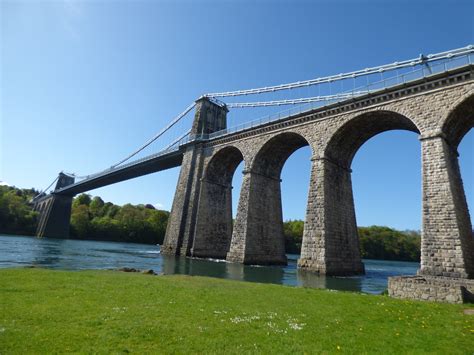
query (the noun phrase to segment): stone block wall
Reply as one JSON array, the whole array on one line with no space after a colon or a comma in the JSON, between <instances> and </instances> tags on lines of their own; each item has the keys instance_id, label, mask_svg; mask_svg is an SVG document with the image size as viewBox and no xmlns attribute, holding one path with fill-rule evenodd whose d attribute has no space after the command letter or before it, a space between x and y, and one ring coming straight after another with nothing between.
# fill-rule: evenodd
<instances>
[{"instance_id":1,"label":"stone block wall","mask_svg":"<svg viewBox=\"0 0 474 355\"><path fill-rule=\"evenodd\" d=\"M388 290L389 296L396 298L453 303L465 303L474 301L474 280L470 279L451 278L447 277L419 276L399 276L395 277L390 277L388 283Z\"/></svg>"},{"instance_id":2,"label":"stone block wall","mask_svg":"<svg viewBox=\"0 0 474 355\"><path fill-rule=\"evenodd\" d=\"M457 154L448 144L442 135L422 138L422 143L423 215L423 222L421 264L420 274L454 277L469 278L474 277L474 241L470 219L460 173Z\"/></svg>"},{"instance_id":3,"label":"stone block wall","mask_svg":"<svg viewBox=\"0 0 474 355\"><path fill-rule=\"evenodd\" d=\"M42 201L36 205L36 210L40 212L39 220L36 234L38 237L69 238L70 222L72 203L72 197L53 194L42 199Z\"/></svg>"},{"instance_id":4,"label":"stone block wall","mask_svg":"<svg viewBox=\"0 0 474 355\"><path fill-rule=\"evenodd\" d=\"M285 253L285 244L283 230L280 184L280 179L272 177L265 176L255 172L246 171L244 179L246 183L242 185L241 196L239 203L235 229L232 238L232 243L226 260L248 264L258 264L263 265L268 264L277 265L281 264L285 265L287 261Z\"/></svg>"}]
</instances>

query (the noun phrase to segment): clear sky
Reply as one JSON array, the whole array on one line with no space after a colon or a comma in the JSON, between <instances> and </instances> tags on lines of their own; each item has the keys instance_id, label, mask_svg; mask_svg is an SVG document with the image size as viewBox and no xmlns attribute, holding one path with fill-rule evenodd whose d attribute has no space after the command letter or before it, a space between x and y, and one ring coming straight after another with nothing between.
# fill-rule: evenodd
<instances>
[{"instance_id":1,"label":"clear sky","mask_svg":"<svg viewBox=\"0 0 474 355\"><path fill-rule=\"evenodd\" d=\"M96 172L119 160L142 144L202 93L249 88L302 80L364 68L474 44L474 2L470 1L203 1L17 1L0 0L1 22L0 47L0 180L12 185L42 189L62 170L84 174ZM374 137L359 150L353 163L353 184L358 225L386 225L402 229L421 229L421 203L420 145L416 134L393 130ZM90 192L114 203L150 203L170 210L179 169L172 169ZM304 218L309 177L309 148L303 148L291 156L282 173L283 210L285 219ZM459 147L462 173L470 207L474 209L474 134L471 130ZM234 205L237 201L241 178L239 170L234 178Z\"/></svg>"}]
</instances>

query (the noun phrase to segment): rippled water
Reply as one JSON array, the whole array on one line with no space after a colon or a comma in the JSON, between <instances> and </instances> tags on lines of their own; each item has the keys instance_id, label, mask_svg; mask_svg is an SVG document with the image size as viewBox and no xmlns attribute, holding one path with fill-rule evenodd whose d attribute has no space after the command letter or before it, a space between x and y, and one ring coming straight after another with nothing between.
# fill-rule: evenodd
<instances>
[{"instance_id":1,"label":"rippled water","mask_svg":"<svg viewBox=\"0 0 474 355\"><path fill-rule=\"evenodd\" d=\"M255 282L281 284L285 285L311 287L379 293L386 289L388 276L403 275L414 275L419 267L419 263L409 262L370 260L364 260L366 275L354 277L325 277L298 270L296 266L298 256L289 254L287 267L271 266L249 266L221 261L173 257L161 255L159 246L140 244L109 242L56 239L37 239L39 238L0 235L0 268L15 267L34 265L48 268L74 270L89 269L112 269L126 266L141 269L153 269L156 273L197 275Z\"/></svg>"}]
</instances>

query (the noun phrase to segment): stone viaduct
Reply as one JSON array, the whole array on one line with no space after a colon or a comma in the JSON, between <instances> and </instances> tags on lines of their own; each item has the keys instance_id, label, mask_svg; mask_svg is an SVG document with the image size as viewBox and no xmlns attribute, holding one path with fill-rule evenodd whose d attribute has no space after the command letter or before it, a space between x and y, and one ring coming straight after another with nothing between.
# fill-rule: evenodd
<instances>
[{"instance_id":1,"label":"stone viaduct","mask_svg":"<svg viewBox=\"0 0 474 355\"><path fill-rule=\"evenodd\" d=\"M422 160L423 217L422 250L420 274L468 278L474 278L474 244L472 229L458 163L457 147L464 136L474 124L474 74L472 70L414 83L408 87L396 87L379 94L354 100L220 138L191 145L186 148L162 253L167 254L217 258L225 258L229 261L250 264L286 264L283 235L280 184L280 173L285 162L292 153L303 146L310 146L312 151L310 184L301 255L298 264L300 268L330 275L347 275L364 273L364 268L360 257L351 181L351 162L358 149L370 138L382 132L395 129L412 131L419 135ZM243 179L236 220L233 226L231 206L232 178L237 166L244 161ZM197 116L205 124L225 115L226 109L208 101L201 101ZM206 133L213 132L204 127Z\"/></svg>"},{"instance_id":2,"label":"stone viaduct","mask_svg":"<svg viewBox=\"0 0 474 355\"><path fill-rule=\"evenodd\" d=\"M459 69L412 82L256 127L210 139L195 140L179 148L181 169L162 251L163 254L208 258L221 258L233 262L248 264L286 264L283 234L280 175L287 158L300 147L309 146L312 150L310 183L299 268L327 275L351 275L365 273L360 255L351 179L351 163L359 148L368 140L379 133L390 130L409 130L419 135L422 166L422 236L420 277L454 278L463 280L468 284L461 286L474 292L474 256L474 242L471 223L459 168L457 148L463 137L474 125L474 66L470 65ZM199 136L226 129L226 107L203 97L198 100L192 134ZM231 184L235 169L244 161L243 179L236 220L232 221ZM391 283L391 295L402 297L411 290L403 279Z\"/></svg>"}]
</instances>

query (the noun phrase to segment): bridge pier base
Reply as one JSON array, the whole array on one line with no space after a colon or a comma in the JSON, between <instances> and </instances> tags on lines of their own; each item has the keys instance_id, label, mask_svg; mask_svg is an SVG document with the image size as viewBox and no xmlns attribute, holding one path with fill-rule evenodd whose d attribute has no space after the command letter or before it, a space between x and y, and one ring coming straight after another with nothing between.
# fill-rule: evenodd
<instances>
[{"instance_id":1,"label":"bridge pier base","mask_svg":"<svg viewBox=\"0 0 474 355\"><path fill-rule=\"evenodd\" d=\"M474 239L472 233L472 227L460 172L457 151L451 147L442 134L421 138L422 152L423 210L423 225L421 245L421 266L417 276L402 276L389 278L388 287L389 295L396 298L405 298L453 303L474 302Z\"/></svg>"},{"instance_id":2,"label":"bridge pier base","mask_svg":"<svg viewBox=\"0 0 474 355\"><path fill-rule=\"evenodd\" d=\"M474 241L469 213L460 172L457 153L446 141L441 135L433 137L421 138L422 148L423 209L423 222L420 275L426 275L462 278L474 278Z\"/></svg>"},{"instance_id":3,"label":"bridge pier base","mask_svg":"<svg viewBox=\"0 0 474 355\"><path fill-rule=\"evenodd\" d=\"M225 259L229 248L232 235L232 187L229 185L225 185L205 180L201 180L201 188L197 216L195 235L193 246L190 254L195 257L208 258Z\"/></svg>"},{"instance_id":4,"label":"bridge pier base","mask_svg":"<svg viewBox=\"0 0 474 355\"><path fill-rule=\"evenodd\" d=\"M171 211L166 231L164 243L161 247L161 253L167 255L176 255L189 256L191 247L193 242L197 206L200 184L200 175L202 166L201 151L199 146L194 145L188 147L183 156L183 161L178 181Z\"/></svg>"},{"instance_id":5,"label":"bridge pier base","mask_svg":"<svg viewBox=\"0 0 474 355\"><path fill-rule=\"evenodd\" d=\"M70 223L72 203L73 197L68 195L62 195L54 193L35 199L33 209L39 213L39 219L36 232L36 236L41 237L64 238L68 238L70 230ZM74 177L65 174L61 172L58 176L55 191L59 189L74 183Z\"/></svg>"},{"instance_id":6,"label":"bridge pier base","mask_svg":"<svg viewBox=\"0 0 474 355\"><path fill-rule=\"evenodd\" d=\"M250 171L244 171L244 175L241 190L241 194L230 249L227 255L227 260L246 264L271 265L287 265L287 260L285 250L282 217L280 179L266 176Z\"/></svg>"},{"instance_id":7,"label":"bridge pier base","mask_svg":"<svg viewBox=\"0 0 474 355\"><path fill-rule=\"evenodd\" d=\"M72 200L72 196L67 196L52 194L43 198L35 204L35 210L40 212L38 225L36 233L37 237L67 238L69 237Z\"/></svg>"},{"instance_id":8,"label":"bridge pier base","mask_svg":"<svg viewBox=\"0 0 474 355\"><path fill-rule=\"evenodd\" d=\"M301 269L316 272L327 275L352 275L363 274L365 270L360 255L359 244L352 190L351 171L326 158L312 158L310 187L301 253L297 266Z\"/></svg>"}]
</instances>

